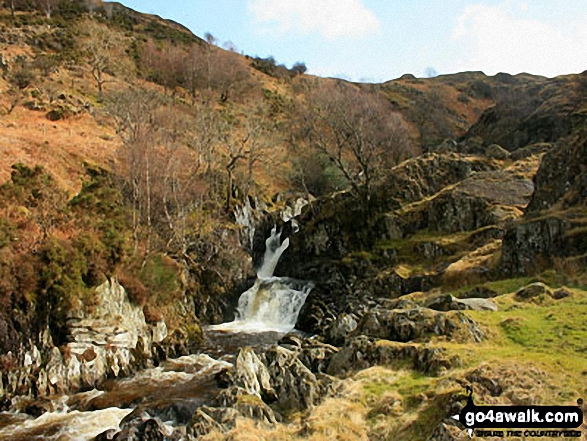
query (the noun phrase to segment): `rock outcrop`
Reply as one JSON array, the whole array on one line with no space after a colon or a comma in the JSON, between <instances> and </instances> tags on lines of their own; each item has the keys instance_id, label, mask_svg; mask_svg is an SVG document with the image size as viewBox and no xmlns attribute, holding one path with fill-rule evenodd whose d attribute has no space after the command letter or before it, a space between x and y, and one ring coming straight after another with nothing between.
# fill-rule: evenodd
<instances>
[{"instance_id":1,"label":"rock outcrop","mask_svg":"<svg viewBox=\"0 0 587 441\"><path fill-rule=\"evenodd\" d=\"M583 136L561 141L544 155L541 165L534 179L536 189L528 208L529 213L546 210L558 204L563 208L578 206L583 206L587 204L587 136Z\"/></svg>"},{"instance_id":2,"label":"rock outcrop","mask_svg":"<svg viewBox=\"0 0 587 441\"><path fill-rule=\"evenodd\" d=\"M251 418L262 424L271 425L282 419L281 413L295 411L305 411L320 403L327 396L333 394L338 389L339 380L325 373L332 357L338 350L313 339L300 339L294 336L286 336L280 345L274 345L262 354L257 354L250 346L240 349L233 369L228 370L217 378L224 388L219 394L214 407L204 406L197 409L188 425L187 433L195 437L202 436L215 429L225 434L235 426L237 417Z\"/></svg>"},{"instance_id":3,"label":"rock outcrop","mask_svg":"<svg viewBox=\"0 0 587 441\"><path fill-rule=\"evenodd\" d=\"M480 342L484 334L474 321L465 314L459 311L442 312L420 307L394 310L376 309L365 314L354 332L355 335L361 335L400 342L420 341L424 339L428 339L432 336L443 336L450 340Z\"/></svg>"},{"instance_id":4,"label":"rock outcrop","mask_svg":"<svg viewBox=\"0 0 587 441\"><path fill-rule=\"evenodd\" d=\"M458 359L446 357L444 349L415 343L403 343L371 338L364 336L359 336L351 339L346 344L338 353L333 356L327 371L332 375L344 375L376 365L390 365L395 363L407 361L414 370L430 375L437 375L442 371L458 365Z\"/></svg>"},{"instance_id":5,"label":"rock outcrop","mask_svg":"<svg viewBox=\"0 0 587 441\"><path fill-rule=\"evenodd\" d=\"M43 331L36 344L31 341L16 354L9 353L4 356L11 360L15 368L1 374L0 387L0 396L5 402L18 395L25 395L31 397L39 397L84 387L94 387L105 379L127 375L136 369L145 367L151 362L154 355L152 351L153 344L161 344L168 333L164 321L151 325L147 324L141 307L131 304L123 287L115 280L110 280L97 288L98 305L90 312L80 309L71 312L67 324L69 335L69 342L62 348L55 348L49 330Z\"/></svg>"},{"instance_id":6,"label":"rock outcrop","mask_svg":"<svg viewBox=\"0 0 587 441\"><path fill-rule=\"evenodd\" d=\"M534 272L547 265L552 265L554 259L583 255L587 247L587 231L584 227L585 221L585 205L587 201L587 140L579 137L560 142L546 153L535 178L536 190L529 205L524 219L507 230L503 240L502 263L504 270L510 274Z\"/></svg>"}]
</instances>

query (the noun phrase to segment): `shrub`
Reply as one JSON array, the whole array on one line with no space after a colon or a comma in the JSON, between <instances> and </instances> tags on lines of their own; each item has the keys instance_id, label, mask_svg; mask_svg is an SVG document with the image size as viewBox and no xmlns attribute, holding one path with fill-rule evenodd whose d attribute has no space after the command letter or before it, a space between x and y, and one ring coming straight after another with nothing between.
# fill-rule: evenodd
<instances>
[{"instance_id":1,"label":"shrub","mask_svg":"<svg viewBox=\"0 0 587 441\"><path fill-rule=\"evenodd\" d=\"M475 98L482 99L492 99L494 95L491 86L487 83L481 80L476 80L469 83L468 87L469 95Z\"/></svg>"},{"instance_id":2,"label":"shrub","mask_svg":"<svg viewBox=\"0 0 587 441\"><path fill-rule=\"evenodd\" d=\"M149 292L154 304L164 305L172 302L179 291L178 278L178 268L176 263L168 257L160 254L157 254L148 258L139 272L139 277Z\"/></svg>"},{"instance_id":3,"label":"shrub","mask_svg":"<svg viewBox=\"0 0 587 441\"><path fill-rule=\"evenodd\" d=\"M471 101L470 100L466 93L460 93L458 96L458 101L463 103L467 103Z\"/></svg>"},{"instance_id":4,"label":"shrub","mask_svg":"<svg viewBox=\"0 0 587 441\"><path fill-rule=\"evenodd\" d=\"M38 54L35 58L33 62L35 68L39 70L44 77L47 77L54 72L58 67L60 63L57 55L53 55L45 54Z\"/></svg>"},{"instance_id":5,"label":"shrub","mask_svg":"<svg viewBox=\"0 0 587 441\"><path fill-rule=\"evenodd\" d=\"M124 287L128 295L130 301L135 304L141 306L145 306L147 302L148 295L148 291L144 284L140 281L138 277L129 270L125 270L118 275L118 280L120 284Z\"/></svg>"},{"instance_id":6,"label":"shrub","mask_svg":"<svg viewBox=\"0 0 587 441\"><path fill-rule=\"evenodd\" d=\"M290 103L283 95L276 91L272 91L268 89L262 89L263 96L269 106L270 112L273 115L281 113L287 108Z\"/></svg>"},{"instance_id":7,"label":"shrub","mask_svg":"<svg viewBox=\"0 0 587 441\"><path fill-rule=\"evenodd\" d=\"M252 60L251 67L257 70L275 78L281 79L290 77L290 71L283 65L277 65L275 60L271 55L270 57L264 58L257 57Z\"/></svg>"},{"instance_id":8,"label":"shrub","mask_svg":"<svg viewBox=\"0 0 587 441\"><path fill-rule=\"evenodd\" d=\"M298 191L307 192L315 196L321 196L346 188L347 184L344 177L339 169L330 162L325 156L306 154L293 158L293 170L289 176L290 184Z\"/></svg>"},{"instance_id":9,"label":"shrub","mask_svg":"<svg viewBox=\"0 0 587 441\"><path fill-rule=\"evenodd\" d=\"M154 324L163 320L163 316L160 310L153 306L148 304L143 307L143 312L145 317L145 321L150 324Z\"/></svg>"},{"instance_id":10,"label":"shrub","mask_svg":"<svg viewBox=\"0 0 587 441\"><path fill-rule=\"evenodd\" d=\"M70 20L80 16L84 13L88 11L88 9L85 2L77 0L59 0L58 7L58 12L60 16L68 20Z\"/></svg>"},{"instance_id":11,"label":"shrub","mask_svg":"<svg viewBox=\"0 0 587 441\"><path fill-rule=\"evenodd\" d=\"M86 261L85 270L82 275L82 279L87 286L97 286L106 281L106 275L110 274L107 256L107 248L100 240L97 236L91 233L82 233L73 240L73 245L77 252L84 257Z\"/></svg>"},{"instance_id":12,"label":"shrub","mask_svg":"<svg viewBox=\"0 0 587 441\"><path fill-rule=\"evenodd\" d=\"M41 295L38 300L38 306L42 317L46 317L54 339L57 345L65 343L67 334L66 320L69 312L72 308L81 306L81 299L87 295L87 289L82 276L87 272L86 261L84 257L68 243L54 238L49 238L43 244L40 251L41 260L40 281Z\"/></svg>"},{"instance_id":13,"label":"shrub","mask_svg":"<svg viewBox=\"0 0 587 441\"><path fill-rule=\"evenodd\" d=\"M86 165L86 172L91 178L83 182L81 192L70 201L69 205L82 224L86 225L91 222L96 232L95 240L101 242L103 256L106 263L106 274L112 274L116 266L120 264L128 254L128 238L130 234L130 229L127 218L127 214L123 206L121 193L114 185L109 173L100 167Z\"/></svg>"},{"instance_id":14,"label":"shrub","mask_svg":"<svg viewBox=\"0 0 587 441\"><path fill-rule=\"evenodd\" d=\"M296 62L292 67L290 70L294 75L299 75L304 74L307 70L305 63L301 62Z\"/></svg>"},{"instance_id":15,"label":"shrub","mask_svg":"<svg viewBox=\"0 0 587 441\"><path fill-rule=\"evenodd\" d=\"M0 218L0 249L10 244L13 236L16 229L15 225L7 219Z\"/></svg>"},{"instance_id":16,"label":"shrub","mask_svg":"<svg viewBox=\"0 0 587 441\"><path fill-rule=\"evenodd\" d=\"M36 80L36 76L34 71L30 63L23 59L19 59L16 64L11 73L9 77L9 81L15 86L19 89L25 89L30 85Z\"/></svg>"}]
</instances>

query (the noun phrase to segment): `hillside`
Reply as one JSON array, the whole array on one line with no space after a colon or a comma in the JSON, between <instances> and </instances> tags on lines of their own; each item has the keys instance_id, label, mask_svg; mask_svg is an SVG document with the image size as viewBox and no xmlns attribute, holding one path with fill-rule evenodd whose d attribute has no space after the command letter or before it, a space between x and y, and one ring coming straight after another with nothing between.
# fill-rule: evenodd
<instances>
[{"instance_id":1,"label":"hillside","mask_svg":"<svg viewBox=\"0 0 587 441\"><path fill-rule=\"evenodd\" d=\"M311 77L298 76L271 60L252 59L211 46L178 24L153 16L137 13L117 3L104 3L103 15L93 15L99 37L110 49L98 54L80 40L85 40L83 16L71 11L55 18L53 27L47 28L42 16L18 11L14 20L6 8L3 12L4 27L2 49L5 72L1 84L2 106L7 114L1 123L20 143L35 146L46 143L42 151L56 151L42 160L68 190L79 190L83 159L90 159L109 168L118 147L115 122L110 117L104 98L133 83L174 98L175 105L192 101L192 91L201 99L208 86L196 85L197 67L182 66L180 60L194 47L216 54L215 64L234 70L233 78L218 79L213 86L221 96L223 88L235 88L236 96L227 105L229 113L240 114L252 104L249 100L260 101L284 118L289 117ZM504 74L488 77L478 71L419 80L408 76L379 85L359 85L363 91L382 93L407 122L411 136L427 150L447 140L464 136L473 124L478 123L467 136L483 138L487 143L509 144L505 140L486 131L502 129L482 128L485 119L491 120L491 113L483 114L488 108L506 108L516 94L528 96L568 97L568 102L553 103L553 113L565 111L578 98L573 89L578 82L571 77L553 80L527 75L512 77ZM10 165L20 161L34 166L36 150L2 149L5 156L0 173L3 182L9 177ZM100 96L91 70L101 64L105 79L105 96ZM87 136L101 153L70 151L74 146L78 149L88 143L76 137ZM548 113L551 107L530 102L531 109L523 109L529 115L536 107ZM66 116L52 122L43 117L52 110ZM286 183L272 182L271 191L284 190ZM64 171L75 164L77 180ZM277 162L288 162L287 152L282 152ZM63 132L72 137L71 141L63 138ZM274 139L275 144L284 144L280 139ZM196 55L193 63L200 63ZM114 47L114 40L121 44ZM159 70L164 64L165 72Z\"/></svg>"},{"instance_id":2,"label":"hillside","mask_svg":"<svg viewBox=\"0 0 587 441\"><path fill-rule=\"evenodd\" d=\"M251 439L394 439L461 440L466 434L449 417L460 409L465 385L472 384L480 404L571 404L585 394L584 319L587 296L587 73L548 78L528 74L487 76L477 71L421 79L408 75L378 85L309 76L302 64L289 67L221 48L211 35L203 40L178 23L134 11L118 3L60 1L51 11L19 1L0 6L0 412L0 439L24 439L69 431L79 421L105 439ZM277 292L306 292L294 332L285 335L217 333L207 326L233 320L241 292L257 287L256 309L270 299L273 280L256 280L273 227L290 243L276 266ZM113 424L92 426L95 418Z\"/></svg>"}]
</instances>

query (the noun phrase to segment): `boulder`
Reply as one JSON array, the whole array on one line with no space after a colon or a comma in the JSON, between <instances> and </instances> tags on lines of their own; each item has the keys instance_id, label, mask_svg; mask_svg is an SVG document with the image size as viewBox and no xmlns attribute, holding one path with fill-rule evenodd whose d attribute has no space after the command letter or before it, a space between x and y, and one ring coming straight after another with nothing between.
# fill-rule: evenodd
<instances>
[{"instance_id":1,"label":"boulder","mask_svg":"<svg viewBox=\"0 0 587 441\"><path fill-rule=\"evenodd\" d=\"M487 310L496 311L498 308L496 304L490 300L481 298L457 298L449 294L436 297L426 303L426 307L439 311L464 310Z\"/></svg>"},{"instance_id":2,"label":"boulder","mask_svg":"<svg viewBox=\"0 0 587 441\"><path fill-rule=\"evenodd\" d=\"M520 289L516 292L515 297L518 300L528 300L536 297L541 296L547 295L552 297L553 296L552 292L548 286L541 282L537 282L528 285Z\"/></svg>"},{"instance_id":3,"label":"boulder","mask_svg":"<svg viewBox=\"0 0 587 441\"><path fill-rule=\"evenodd\" d=\"M483 286L479 286L471 289L463 293L458 297L462 299L465 298L482 298L486 299L496 297L499 295L496 291L489 288Z\"/></svg>"},{"instance_id":4,"label":"boulder","mask_svg":"<svg viewBox=\"0 0 587 441\"><path fill-rule=\"evenodd\" d=\"M271 408L257 395L251 394L243 388L236 386L232 386L220 392L219 401L222 408L232 408L236 410L243 416L268 424L273 424L277 422L276 416Z\"/></svg>"},{"instance_id":5,"label":"boulder","mask_svg":"<svg viewBox=\"0 0 587 441\"><path fill-rule=\"evenodd\" d=\"M248 393L259 397L264 396L273 398L275 395L275 391L272 387L271 382L271 378L267 367L251 347L245 347L240 350L236 360L233 376L233 384L243 389Z\"/></svg>"},{"instance_id":6,"label":"boulder","mask_svg":"<svg viewBox=\"0 0 587 441\"><path fill-rule=\"evenodd\" d=\"M274 346L265 353L271 380L271 384L276 393L276 400L281 408L291 410L305 410L317 404L336 387L337 380L321 373L313 373L298 357L298 353L279 346Z\"/></svg>"},{"instance_id":7,"label":"boulder","mask_svg":"<svg viewBox=\"0 0 587 441\"><path fill-rule=\"evenodd\" d=\"M534 144L529 145L511 152L510 159L517 161L521 159L527 158L531 156L539 155L544 152L552 148L553 144L551 143L538 143Z\"/></svg>"},{"instance_id":8,"label":"boulder","mask_svg":"<svg viewBox=\"0 0 587 441\"><path fill-rule=\"evenodd\" d=\"M336 345L341 344L346 338L350 334L356 329L358 322L358 317L354 314L342 313L337 317L328 329L327 334L329 341Z\"/></svg>"},{"instance_id":9,"label":"boulder","mask_svg":"<svg viewBox=\"0 0 587 441\"><path fill-rule=\"evenodd\" d=\"M497 144L491 144L485 149L485 153L489 158L501 160L505 160L509 158L510 156L510 152L499 145Z\"/></svg>"},{"instance_id":10,"label":"boulder","mask_svg":"<svg viewBox=\"0 0 587 441\"><path fill-rule=\"evenodd\" d=\"M558 300L572 296L572 292L565 288L561 288L553 292L551 295L553 299Z\"/></svg>"},{"instance_id":11,"label":"boulder","mask_svg":"<svg viewBox=\"0 0 587 441\"><path fill-rule=\"evenodd\" d=\"M492 301L488 299L476 298L464 299L460 299L454 298L454 302L459 305L459 309L482 311L482 310L497 311L499 307Z\"/></svg>"},{"instance_id":12,"label":"boulder","mask_svg":"<svg viewBox=\"0 0 587 441\"><path fill-rule=\"evenodd\" d=\"M239 411L233 408L219 408L204 406L198 408L187 427L187 434L197 439L199 439L215 429L225 434L235 427L237 418L242 417Z\"/></svg>"},{"instance_id":13,"label":"boulder","mask_svg":"<svg viewBox=\"0 0 587 441\"><path fill-rule=\"evenodd\" d=\"M153 418L149 418L147 414L143 418L139 417L121 423L121 430L111 438L114 441L179 441L183 439L184 432L181 428L173 429L163 424L160 420ZM98 436L110 436L107 432Z\"/></svg>"},{"instance_id":14,"label":"boulder","mask_svg":"<svg viewBox=\"0 0 587 441\"><path fill-rule=\"evenodd\" d=\"M435 429L431 435L425 441L466 441L470 440L466 430L458 427L458 426L445 423L440 423Z\"/></svg>"},{"instance_id":15,"label":"boulder","mask_svg":"<svg viewBox=\"0 0 587 441\"><path fill-rule=\"evenodd\" d=\"M309 339L305 339L301 347L301 352L299 352L298 357L303 364L315 373L325 373L333 355L337 353L339 349L337 347L321 342L315 338L311 338Z\"/></svg>"}]
</instances>

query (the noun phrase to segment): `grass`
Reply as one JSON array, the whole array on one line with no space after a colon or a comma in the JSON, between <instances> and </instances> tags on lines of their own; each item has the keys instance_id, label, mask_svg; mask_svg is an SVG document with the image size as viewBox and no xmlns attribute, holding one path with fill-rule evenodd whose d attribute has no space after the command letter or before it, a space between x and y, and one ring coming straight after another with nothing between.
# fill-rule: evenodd
<instances>
[{"instance_id":1,"label":"grass","mask_svg":"<svg viewBox=\"0 0 587 441\"><path fill-rule=\"evenodd\" d=\"M471 249L471 242L474 237L482 232L493 228L493 226L487 226L474 231L460 232L449 234L443 234L438 232L427 230L420 230L415 234L405 238L380 241L375 245L375 249L381 251L395 249L400 260L410 262L421 262L423 257L414 251L416 245L428 242L432 242L440 246L451 253L443 257L444 259L453 260L459 257L460 254Z\"/></svg>"},{"instance_id":2,"label":"grass","mask_svg":"<svg viewBox=\"0 0 587 441\"><path fill-rule=\"evenodd\" d=\"M585 378L587 368L587 292L575 288L571 297L556 301L548 297L535 301L517 302L512 294L495 299L500 309L496 312L482 311L468 311L469 315L481 326L486 329L490 337L480 344L474 345L466 344L444 343L448 353L459 355L464 362L464 368L470 368L485 363L496 366L512 364L520 369L524 366L537 367L545 372L544 378L555 391L554 395L558 400L571 399L576 393L587 394ZM563 404L561 401L550 404Z\"/></svg>"},{"instance_id":3,"label":"grass","mask_svg":"<svg viewBox=\"0 0 587 441\"><path fill-rule=\"evenodd\" d=\"M494 282L488 285L500 293L510 293L495 299L500 308L498 312L484 311L466 311L491 337L478 344L462 344L451 342L435 342L447 349L448 355L458 355L463 362L462 367L450 371L440 377L428 377L412 371L385 370L379 366L356 374L355 380L362 384L361 399L368 408L372 409L368 420L373 434L379 439L425 439L437 424L445 418L449 401L454 394L462 393L462 379L460 385L453 380L465 377L472 370L485 372L486 377L496 379L505 391L499 398L480 396L478 404L493 400L503 403L514 402L557 405L572 404L579 398L587 394L586 380L587 366L587 291L572 288L572 297L556 301L549 297L527 302L516 301L513 292L528 282L527 277ZM402 403L402 413L398 416L376 412L394 393Z\"/></svg>"}]
</instances>

